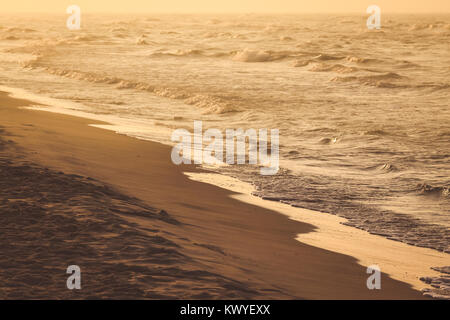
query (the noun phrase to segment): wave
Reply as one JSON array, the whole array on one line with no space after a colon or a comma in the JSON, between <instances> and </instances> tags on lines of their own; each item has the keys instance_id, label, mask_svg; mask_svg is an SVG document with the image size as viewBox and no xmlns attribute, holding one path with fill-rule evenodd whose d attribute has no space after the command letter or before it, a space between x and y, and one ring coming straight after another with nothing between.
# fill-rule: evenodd
<instances>
[{"instance_id":1,"label":"wave","mask_svg":"<svg viewBox=\"0 0 450 320\"><path fill-rule=\"evenodd\" d=\"M374 171L378 173L383 173L381 174L387 173L398 172L399 170L396 166L390 163L383 163L383 164L376 166L368 168L368 170Z\"/></svg>"},{"instance_id":2,"label":"wave","mask_svg":"<svg viewBox=\"0 0 450 320\"><path fill-rule=\"evenodd\" d=\"M292 51L288 50L282 51L272 51L252 50L247 48L239 51L233 51L230 53L235 61L248 62L269 62L281 60L286 59L295 59L301 57L310 57L305 60L298 60L294 62L294 66L305 66L311 62L340 60L345 57L333 55L314 52L306 52L302 50L298 51Z\"/></svg>"},{"instance_id":3,"label":"wave","mask_svg":"<svg viewBox=\"0 0 450 320\"><path fill-rule=\"evenodd\" d=\"M355 67L351 67L339 64L330 65L328 64L321 63L319 64L314 64L309 70L309 71L318 72L326 72L347 73L352 73L361 70Z\"/></svg>"},{"instance_id":4,"label":"wave","mask_svg":"<svg viewBox=\"0 0 450 320\"><path fill-rule=\"evenodd\" d=\"M333 144L337 143L338 139L339 138L336 137L332 138L323 138L318 142L321 144L327 145L332 144Z\"/></svg>"},{"instance_id":5,"label":"wave","mask_svg":"<svg viewBox=\"0 0 450 320\"><path fill-rule=\"evenodd\" d=\"M396 73L392 72L377 75L359 76L335 77L329 81L336 82L345 82L343 83L352 82L358 82L365 85L374 86L384 88L394 88L405 87L406 85L395 83L401 80L407 79L407 78Z\"/></svg>"},{"instance_id":6,"label":"wave","mask_svg":"<svg viewBox=\"0 0 450 320\"><path fill-rule=\"evenodd\" d=\"M374 75L356 76L340 76L334 77L329 81L334 82L349 83L354 82L369 86L372 86L380 88L399 88L418 89L428 90L429 92L444 91L449 91L450 87L450 83L423 82L425 83L412 83L408 77L400 75L394 72L388 72ZM377 70L363 69L359 69L366 71L379 73L381 72Z\"/></svg>"},{"instance_id":7,"label":"wave","mask_svg":"<svg viewBox=\"0 0 450 320\"><path fill-rule=\"evenodd\" d=\"M62 69L50 67L43 67L39 65L40 57L22 64L24 68L38 69L43 70L53 75L61 76L67 78L85 81L95 83L99 83L111 85L115 85L117 89L132 89L150 92L158 96L172 99L183 100L184 103L198 107L204 110L205 114L221 114L239 111L233 101L229 101L217 96L211 95L200 94L176 87L170 87L156 86L148 83L140 82L88 72L77 71L77 70Z\"/></svg>"},{"instance_id":8,"label":"wave","mask_svg":"<svg viewBox=\"0 0 450 320\"><path fill-rule=\"evenodd\" d=\"M427 23L415 23L417 24L413 24L408 30L409 31L414 31L431 30L436 29L442 27L442 25L438 23L437 24Z\"/></svg>"},{"instance_id":9,"label":"wave","mask_svg":"<svg viewBox=\"0 0 450 320\"><path fill-rule=\"evenodd\" d=\"M314 52L307 52L300 50L286 50L280 51L251 49L247 48L240 50L224 51L218 48L212 47L210 48L176 49L166 49L162 48L149 54L150 57L156 57L160 58L167 57L188 57L225 58L230 58L234 61L253 63L262 62L271 62L283 60L294 60L293 66L296 67L306 66L310 63L319 63L323 61L331 61L344 59L344 57ZM357 71L357 67L349 67L337 65L331 67L334 71L342 73L353 72ZM147 40L145 36L141 36L136 43L139 44L147 44ZM319 66L316 70L311 71L321 71ZM308 57L305 59L300 59L300 57ZM323 65L325 70L326 65Z\"/></svg>"},{"instance_id":10,"label":"wave","mask_svg":"<svg viewBox=\"0 0 450 320\"><path fill-rule=\"evenodd\" d=\"M419 67L419 65L415 63L405 60L400 61L396 62L396 68L406 69L411 68L415 68Z\"/></svg>"},{"instance_id":11,"label":"wave","mask_svg":"<svg viewBox=\"0 0 450 320\"><path fill-rule=\"evenodd\" d=\"M345 57L340 56L336 56L327 54L320 54L316 56L311 59L321 61L340 60L344 58Z\"/></svg>"},{"instance_id":12,"label":"wave","mask_svg":"<svg viewBox=\"0 0 450 320\"><path fill-rule=\"evenodd\" d=\"M203 34L203 38L205 39L218 38L233 39L246 40L248 39L248 35L241 33L237 33L233 34L232 32L208 32Z\"/></svg>"},{"instance_id":13,"label":"wave","mask_svg":"<svg viewBox=\"0 0 450 320\"><path fill-rule=\"evenodd\" d=\"M313 57L306 59L300 59L296 60L293 64L294 67L303 67L308 65L313 63L313 65L309 71L320 72L329 72L331 71L339 73L351 73L363 70L356 67L346 66L342 64L327 64L324 62L340 60L346 59L348 62L369 63L368 59L362 59L354 57L347 57L336 55L327 54L310 52L303 52L303 51L296 54L299 54L309 56L313 55ZM371 70L365 69L363 69L369 71Z\"/></svg>"},{"instance_id":14,"label":"wave","mask_svg":"<svg viewBox=\"0 0 450 320\"><path fill-rule=\"evenodd\" d=\"M446 91L450 91L450 83L423 83L415 86L418 89L430 89L431 92L441 91L442 90Z\"/></svg>"},{"instance_id":15,"label":"wave","mask_svg":"<svg viewBox=\"0 0 450 320\"><path fill-rule=\"evenodd\" d=\"M228 56L231 54L229 53L208 53L204 51L206 50L196 49L190 49L182 50L178 49L178 50L167 51L163 51L155 52L150 54L150 57L166 57L164 56L171 57L196 57L194 56L201 57L217 57Z\"/></svg>"},{"instance_id":16,"label":"wave","mask_svg":"<svg viewBox=\"0 0 450 320\"><path fill-rule=\"evenodd\" d=\"M267 62L279 60L286 58L288 56L287 54L268 51L257 51L248 49L244 49L244 50L236 52L233 57L232 59L235 61L248 62Z\"/></svg>"},{"instance_id":17,"label":"wave","mask_svg":"<svg viewBox=\"0 0 450 320\"><path fill-rule=\"evenodd\" d=\"M151 53L149 57L204 57L213 58L230 57L233 61L248 62L268 62L281 60L290 57L291 55L295 55L295 53L284 51L279 52L273 51L262 51L246 49L242 50L225 52L217 52L211 53L214 48L208 49L196 49L160 50L160 51Z\"/></svg>"},{"instance_id":18,"label":"wave","mask_svg":"<svg viewBox=\"0 0 450 320\"><path fill-rule=\"evenodd\" d=\"M382 61L378 59L368 58L363 58L352 56L347 56L345 59L350 62L361 64L372 64L381 63Z\"/></svg>"},{"instance_id":19,"label":"wave","mask_svg":"<svg viewBox=\"0 0 450 320\"><path fill-rule=\"evenodd\" d=\"M144 34L143 34L136 39L136 44L139 45L159 45L159 43L155 41L151 40Z\"/></svg>"},{"instance_id":20,"label":"wave","mask_svg":"<svg viewBox=\"0 0 450 320\"><path fill-rule=\"evenodd\" d=\"M363 133L364 135L368 135L383 136L388 135L389 133L383 130L379 129L376 129L372 130L368 130Z\"/></svg>"},{"instance_id":21,"label":"wave","mask_svg":"<svg viewBox=\"0 0 450 320\"><path fill-rule=\"evenodd\" d=\"M421 184L417 186L417 191L419 194L433 197L450 199L450 186L444 186L434 187L430 185L426 184Z\"/></svg>"},{"instance_id":22,"label":"wave","mask_svg":"<svg viewBox=\"0 0 450 320\"><path fill-rule=\"evenodd\" d=\"M291 65L294 67L303 67L309 65L309 63L312 61L308 60L297 60Z\"/></svg>"},{"instance_id":23,"label":"wave","mask_svg":"<svg viewBox=\"0 0 450 320\"><path fill-rule=\"evenodd\" d=\"M89 34L81 34L83 35L78 35L74 37L67 39L68 41L81 42L92 42L101 40L110 39L106 36L95 35Z\"/></svg>"}]
</instances>

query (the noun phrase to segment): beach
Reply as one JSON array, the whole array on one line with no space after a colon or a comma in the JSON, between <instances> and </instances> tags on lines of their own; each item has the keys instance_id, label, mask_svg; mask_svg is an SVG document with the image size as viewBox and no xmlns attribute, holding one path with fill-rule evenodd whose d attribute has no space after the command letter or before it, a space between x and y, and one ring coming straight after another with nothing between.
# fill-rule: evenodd
<instances>
[{"instance_id":1,"label":"beach","mask_svg":"<svg viewBox=\"0 0 450 320\"><path fill-rule=\"evenodd\" d=\"M5 249L0 262L0 295L2 299L21 298L80 299L84 298L189 299L424 299L418 278L437 275L431 268L427 274L401 275L406 272L426 272L427 268L448 265L448 254L429 249L414 247L341 225L342 218L299 208L280 208L274 203L249 196L248 189L213 185L204 175L206 170L193 166L175 166L170 159L170 146L125 136L89 125L106 125L98 121L66 115L22 108L36 103L9 97L7 93L1 93L0 104L1 154L1 239ZM83 290L70 291L65 287L68 265L80 265ZM382 290L368 290L366 264L379 264L382 272ZM383 256L386 261L397 255L409 269L378 259ZM352 235L347 228L361 232ZM289 214L283 211L295 210Z\"/></svg>"},{"instance_id":2,"label":"beach","mask_svg":"<svg viewBox=\"0 0 450 320\"><path fill-rule=\"evenodd\" d=\"M201 121L203 130L279 130L279 170L276 175L260 175L253 166L226 166L216 170L254 185L258 196L287 203L293 206L333 214L346 219L346 224L386 238L443 252L450 252L450 206L449 133L450 61L447 46L450 29L448 13L427 15L385 14L382 29L368 29L363 14L308 15L252 14L84 14L81 30L69 30L63 22L66 17L61 13L40 15L8 14L0 16L0 91L14 92L18 97L38 102L59 113L85 117L109 123L98 126L140 139L173 145L172 134L178 130L194 131L193 125Z\"/></svg>"}]
</instances>

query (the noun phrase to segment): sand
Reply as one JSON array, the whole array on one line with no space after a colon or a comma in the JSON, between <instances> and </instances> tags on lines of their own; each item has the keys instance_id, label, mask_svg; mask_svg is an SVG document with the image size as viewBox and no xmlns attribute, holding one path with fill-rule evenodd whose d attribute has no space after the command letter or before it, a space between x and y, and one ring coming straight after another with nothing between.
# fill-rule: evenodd
<instances>
[{"instance_id":1,"label":"sand","mask_svg":"<svg viewBox=\"0 0 450 320\"><path fill-rule=\"evenodd\" d=\"M0 103L2 195L0 208L2 232L1 241L6 253L0 257L0 298L7 298L160 298L245 298L276 299L423 299L423 295L409 284L382 273L382 290L368 290L366 268L359 264L356 255L350 256L350 251L334 252L325 244L331 242L319 221L295 221L263 203L248 203L236 198L240 193L189 179L183 172L202 173L198 167L174 166L170 160L170 147L147 141L138 140L88 125L101 123L97 121L18 107L32 105L28 101L13 99L2 93ZM71 291L65 288L66 269L69 264L78 264L84 274L82 291ZM309 235L318 235L312 240L301 239Z\"/></svg>"},{"instance_id":2,"label":"sand","mask_svg":"<svg viewBox=\"0 0 450 320\"><path fill-rule=\"evenodd\" d=\"M233 198L251 204L267 208L283 214L294 220L314 225L317 229L312 232L299 234L296 239L300 242L355 257L362 266L367 267L373 265L378 265L380 269L388 274L393 278L408 283L417 290L421 290L427 287L420 278L425 276L440 277L441 273L430 268L438 266L444 266L450 264L450 255L445 253L430 249L413 246L372 234L362 230L345 225L347 220L341 217L311 210L293 207L279 202L270 201L251 195L257 190L251 185L233 178L213 173L186 173L190 178L194 180L212 184L238 192Z\"/></svg>"}]
</instances>

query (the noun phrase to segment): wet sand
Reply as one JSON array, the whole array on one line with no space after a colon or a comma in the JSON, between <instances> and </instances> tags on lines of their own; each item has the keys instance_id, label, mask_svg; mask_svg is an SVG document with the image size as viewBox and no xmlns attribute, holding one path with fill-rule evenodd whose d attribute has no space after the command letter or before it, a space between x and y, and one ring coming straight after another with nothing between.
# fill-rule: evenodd
<instances>
[{"instance_id":1,"label":"wet sand","mask_svg":"<svg viewBox=\"0 0 450 320\"><path fill-rule=\"evenodd\" d=\"M17 108L31 104L27 101L9 98L3 93L0 100L1 154L1 241L6 253L0 259L0 298L194 298L335 299L423 299L422 294L407 284L382 274L382 290L368 290L366 269L353 257L302 243L296 240L297 235L315 232L315 226L290 219L275 211L233 199L234 192L208 184L190 180L183 171L202 172L198 168L175 166L170 159L170 147L151 142L134 139L87 125L100 122L60 114ZM65 287L67 265L76 264L82 268L83 290L70 292Z\"/></svg>"},{"instance_id":2,"label":"wet sand","mask_svg":"<svg viewBox=\"0 0 450 320\"><path fill-rule=\"evenodd\" d=\"M283 214L296 221L312 224L317 228L314 232L298 234L297 240L303 243L322 248L335 252L346 254L355 257L362 266L367 267L375 265L395 279L411 284L415 289L420 290L427 289L426 295L442 298L449 295L449 291L438 287L428 287L424 282L425 278L433 277L434 285L439 284L444 288L449 281L444 279L448 271L441 272L435 266L447 266L450 262L450 255L433 249L417 247L369 233L363 230L348 226L346 219L335 215L294 207L284 203L265 200L254 195L256 191L255 187L249 184L230 177L214 173L186 173L191 179L213 184L239 193L232 198L248 203L273 210Z\"/></svg>"}]
</instances>

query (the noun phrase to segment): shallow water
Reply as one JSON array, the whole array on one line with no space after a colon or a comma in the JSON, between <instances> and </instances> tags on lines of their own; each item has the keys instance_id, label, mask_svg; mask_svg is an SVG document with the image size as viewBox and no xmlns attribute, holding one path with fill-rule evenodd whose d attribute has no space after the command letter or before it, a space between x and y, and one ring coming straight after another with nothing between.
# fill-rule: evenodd
<instances>
[{"instance_id":1,"label":"shallow water","mask_svg":"<svg viewBox=\"0 0 450 320\"><path fill-rule=\"evenodd\" d=\"M23 89L43 97L57 98L66 111L83 111L116 124L115 130L140 138L169 143L172 131L177 128L192 129L194 120L202 120L204 128L276 128L280 130L281 171L277 176L261 177L254 168L243 166L226 167L219 170L255 184L261 196L302 207L334 213L348 218L351 225L394 239L449 252L450 236L450 110L450 16L384 16L381 31L368 31L363 16L308 15L304 16L236 15L210 16L201 15L117 16L83 16L82 31L69 31L65 26L66 16L24 16L0 16L0 85Z\"/></svg>"}]
</instances>

